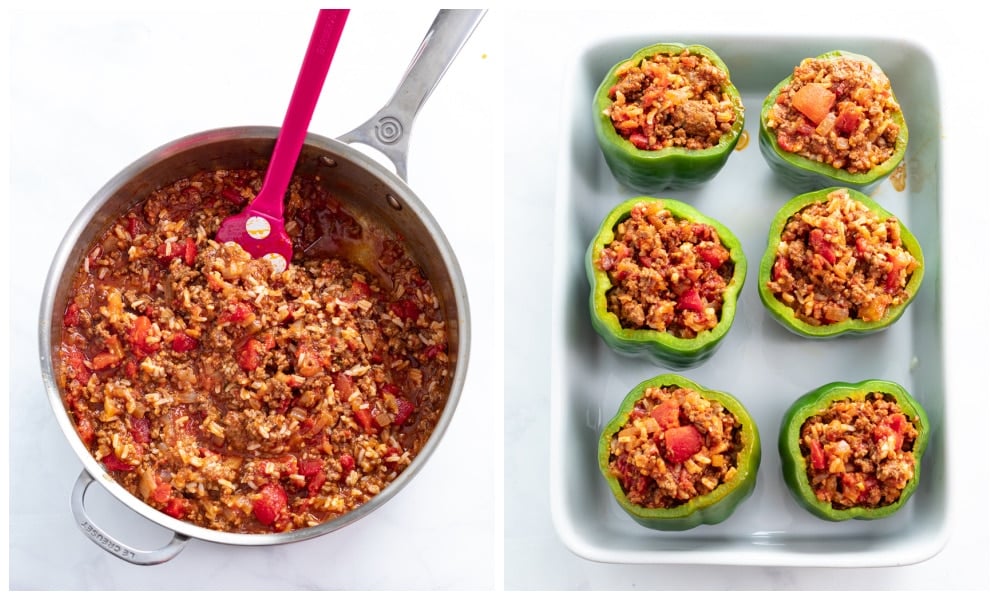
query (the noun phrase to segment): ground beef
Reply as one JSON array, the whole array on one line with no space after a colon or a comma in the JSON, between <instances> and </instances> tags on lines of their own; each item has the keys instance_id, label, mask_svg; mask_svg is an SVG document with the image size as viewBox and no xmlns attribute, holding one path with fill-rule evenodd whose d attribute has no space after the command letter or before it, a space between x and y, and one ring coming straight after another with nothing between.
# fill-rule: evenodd
<instances>
[{"instance_id":1,"label":"ground beef","mask_svg":"<svg viewBox=\"0 0 1000 600\"><path fill-rule=\"evenodd\" d=\"M905 289L909 278L920 264L902 245L899 222L894 217L883 221L863 204L851 198L845 189L831 191L826 200L809 205L788 220L778 242L771 280L766 285L781 302L795 309L795 317L811 325L824 325L854 319L870 322L881 320L890 307L902 304L909 296Z\"/></svg>"},{"instance_id":2,"label":"ground beef","mask_svg":"<svg viewBox=\"0 0 1000 600\"><path fill-rule=\"evenodd\" d=\"M645 508L669 508L681 505L696 497L709 493L719 485L728 482L736 475L738 455L742 448L741 427L732 414L719 403L703 397L695 390L672 386L647 388L629 415L627 422L610 441L609 470L620 482L629 502Z\"/></svg>"},{"instance_id":3,"label":"ground beef","mask_svg":"<svg viewBox=\"0 0 1000 600\"><path fill-rule=\"evenodd\" d=\"M795 68L790 82L780 90L768 115L766 126L775 133L779 147L786 151L854 173L867 173L893 156L900 127L892 120L901 110L893 95L888 77L872 63L846 56L819 59L808 58Z\"/></svg>"},{"instance_id":4,"label":"ground beef","mask_svg":"<svg viewBox=\"0 0 1000 600\"><path fill-rule=\"evenodd\" d=\"M437 297L396 236L374 224L352 217L315 181L293 178L286 200L289 232L297 250L289 269L276 275L266 260L254 260L237 244L219 245L213 236L224 218L240 210L261 188L261 174L255 171L203 172L156 191L114 222L95 242L79 267L66 306L55 372L70 414L82 441L121 486L156 509L199 526L233 532L281 532L315 525L357 508L381 492L407 466L427 441L443 409L451 376L445 328ZM309 258L302 251L324 245L340 253Z\"/></svg>"},{"instance_id":5,"label":"ground beef","mask_svg":"<svg viewBox=\"0 0 1000 600\"><path fill-rule=\"evenodd\" d=\"M610 89L609 96L613 102L605 112L620 135L641 150L659 150L670 147L698 150L710 148L718 144L720 138L730 131L743 109L738 98L732 98L723 89L729 82L728 75L708 59L685 50L677 55L657 54L643 59L636 65L626 65L617 74L619 81Z\"/></svg>"},{"instance_id":6,"label":"ground beef","mask_svg":"<svg viewBox=\"0 0 1000 600\"><path fill-rule=\"evenodd\" d=\"M623 328L662 331L683 338L692 338L717 326L723 303L723 294L733 275L734 267L728 250L722 243L714 227L676 218L667 210L652 203L639 203L632 208L629 217L616 226L614 240L601 251L599 268L608 273L612 286L607 295L608 310L617 316Z\"/></svg>"},{"instance_id":7,"label":"ground beef","mask_svg":"<svg viewBox=\"0 0 1000 600\"><path fill-rule=\"evenodd\" d=\"M870 392L862 401L846 399L835 402L822 413L809 417L801 427L799 444L803 456L806 460L808 478L818 500L831 503L836 510L860 506L875 508L892 504L898 500L902 491L914 476L915 460L912 451L918 432L905 414L901 412L894 398L880 392Z\"/></svg>"}]
</instances>

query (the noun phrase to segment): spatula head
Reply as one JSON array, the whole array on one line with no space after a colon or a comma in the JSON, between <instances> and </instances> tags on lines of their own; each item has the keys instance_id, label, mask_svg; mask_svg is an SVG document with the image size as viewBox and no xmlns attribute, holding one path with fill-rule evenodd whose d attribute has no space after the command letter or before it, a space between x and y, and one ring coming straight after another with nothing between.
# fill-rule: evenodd
<instances>
[{"instance_id":1,"label":"spatula head","mask_svg":"<svg viewBox=\"0 0 1000 600\"><path fill-rule=\"evenodd\" d=\"M216 240L221 243L235 242L255 258L264 258L271 263L276 273L284 271L290 263L293 249L291 240L284 227L283 221L253 210L245 210L242 212L225 219L216 235Z\"/></svg>"}]
</instances>

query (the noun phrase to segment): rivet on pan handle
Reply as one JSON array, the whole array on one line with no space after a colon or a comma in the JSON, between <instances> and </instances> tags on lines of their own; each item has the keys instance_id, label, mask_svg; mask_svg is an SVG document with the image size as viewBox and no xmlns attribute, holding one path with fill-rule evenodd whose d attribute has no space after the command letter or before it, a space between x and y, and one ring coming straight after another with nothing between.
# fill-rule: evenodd
<instances>
[{"instance_id":1,"label":"rivet on pan handle","mask_svg":"<svg viewBox=\"0 0 1000 600\"><path fill-rule=\"evenodd\" d=\"M417 113L434 89L480 21L486 11L470 9L444 9L439 12L414 56L398 87L386 105L363 124L338 138L343 143L362 143L377 149L393 163L400 178L405 181L407 177L406 163L410 131Z\"/></svg>"},{"instance_id":2,"label":"rivet on pan handle","mask_svg":"<svg viewBox=\"0 0 1000 600\"><path fill-rule=\"evenodd\" d=\"M95 481L85 469L78 478L72 491L71 498L72 511L78 527L94 543L108 552L121 559L136 565L153 565L165 562L173 558L183 549L189 537L175 532L168 546L155 550L139 550L121 542L94 523L87 514L84 507L84 498L87 488Z\"/></svg>"}]
</instances>

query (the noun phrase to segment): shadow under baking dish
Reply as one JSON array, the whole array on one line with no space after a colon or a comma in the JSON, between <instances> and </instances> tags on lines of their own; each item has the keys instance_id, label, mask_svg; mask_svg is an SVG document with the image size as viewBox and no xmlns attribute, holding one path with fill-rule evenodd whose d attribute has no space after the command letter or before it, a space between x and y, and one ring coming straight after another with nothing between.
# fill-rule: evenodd
<instances>
[{"instance_id":1,"label":"shadow under baking dish","mask_svg":"<svg viewBox=\"0 0 1000 600\"><path fill-rule=\"evenodd\" d=\"M556 203L551 414L551 510L558 535L574 553L594 561L628 563L666 563L852 567L902 565L926 560L941 550L947 537L949 500L948 451L940 276L941 262L941 110L934 62L923 49L905 41L881 39L727 37L665 34L658 39L637 36L600 41L581 52L568 80L563 107L564 123ZM648 362L619 356L608 348L591 328L587 306L589 290L583 267L589 243L607 212L622 201L640 194L618 183L607 168L595 138L590 113L593 94L609 68L642 46L666 41L705 44L717 52L727 64L744 101L749 145L733 154L718 176L701 187L653 194L684 201L729 227L742 243L750 268L733 327L715 355L702 365L682 373L703 386L733 393L747 408L759 426L763 450L756 491L726 522L682 532L661 532L640 527L619 508L603 480L595 458L599 433L633 385L664 371ZM920 292L901 319L887 330L867 337L808 340L789 333L767 314L756 293L756 268L762 257L770 223L778 209L798 192L784 187L767 166L757 146L760 107L767 93L803 59L834 49L847 50L872 57L889 76L910 128L905 190L897 191L887 180L869 194L910 228L924 249L927 270ZM777 449L778 428L785 409L802 394L829 381L857 381L870 378L888 379L900 383L926 408L933 432L924 460L920 486L908 504L893 516L879 521L824 522L797 506L782 480Z\"/></svg>"}]
</instances>

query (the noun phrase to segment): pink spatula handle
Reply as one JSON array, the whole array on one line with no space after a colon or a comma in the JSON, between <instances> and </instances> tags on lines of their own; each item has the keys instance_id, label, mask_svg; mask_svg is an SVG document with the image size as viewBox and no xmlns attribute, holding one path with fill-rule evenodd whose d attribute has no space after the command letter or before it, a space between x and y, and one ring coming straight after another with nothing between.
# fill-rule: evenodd
<instances>
[{"instance_id":1,"label":"pink spatula handle","mask_svg":"<svg viewBox=\"0 0 1000 600\"><path fill-rule=\"evenodd\" d=\"M253 210L280 219L283 215L283 198L305 139L312 116L349 13L348 9L321 9L319 13L277 141L265 177L261 191L253 203Z\"/></svg>"}]
</instances>

